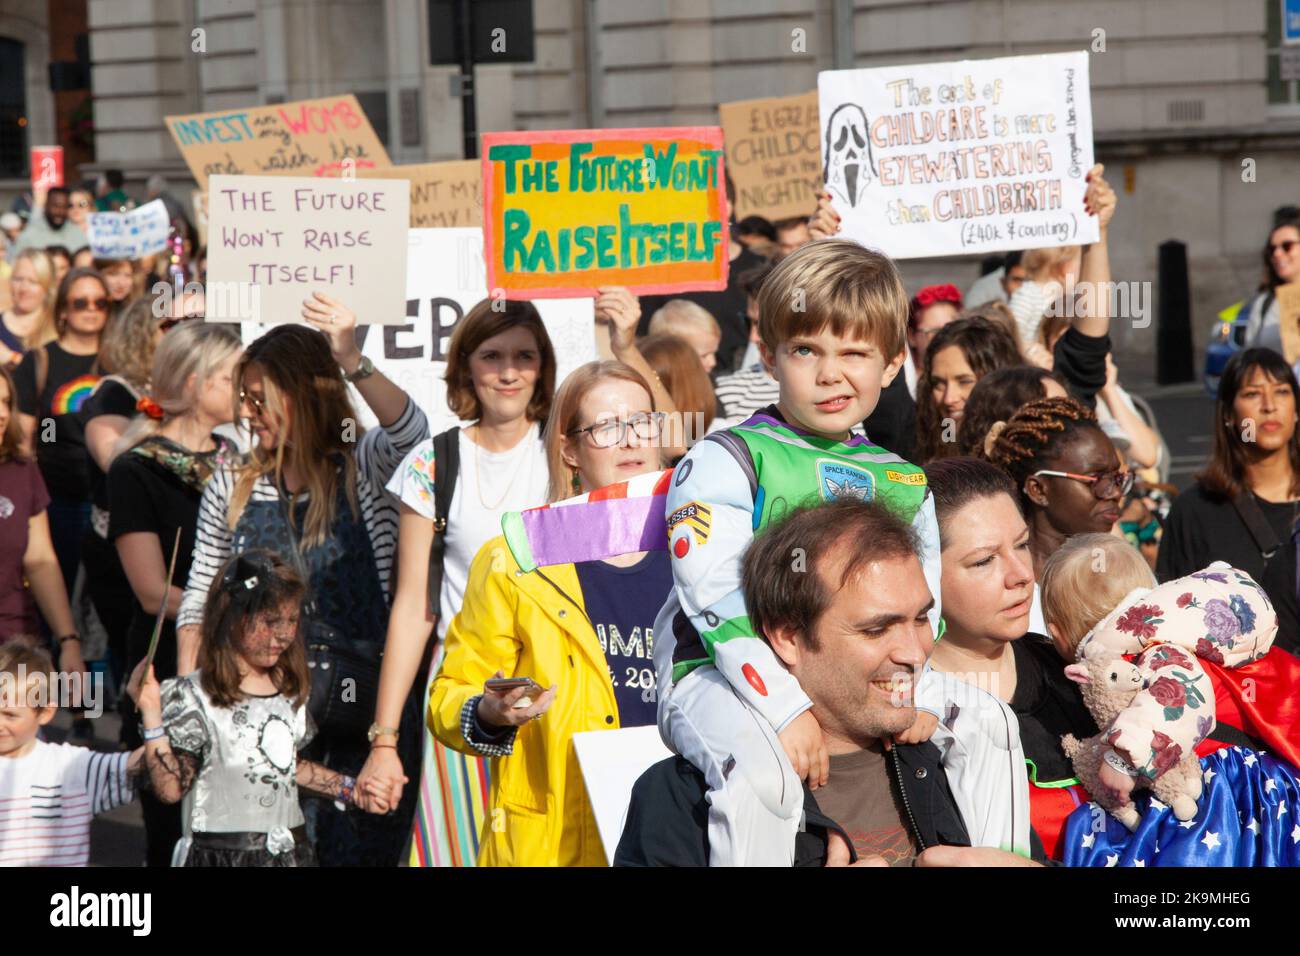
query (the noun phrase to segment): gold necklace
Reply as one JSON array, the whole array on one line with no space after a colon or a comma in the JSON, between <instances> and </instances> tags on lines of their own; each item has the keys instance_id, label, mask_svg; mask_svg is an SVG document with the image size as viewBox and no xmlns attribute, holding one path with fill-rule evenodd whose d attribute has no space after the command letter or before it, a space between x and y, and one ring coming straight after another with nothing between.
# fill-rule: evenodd
<instances>
[{"instance_id":1,"label":"gold necklace","mask_svg":"<svg viewBox=\"0 0 1300 956\"><path fill-rule=\"evenodd\" d=\"M475 447L475 456L476 472L475 477L476 489L481 507L490 512L496 512L504 503L511 491L518 474L518 470L513 474L502 496L494 505L490 505L485 501L481 481L482 466L481 461L482 448L478 441L471 439ZM481 438L481 426L475 424L476 437Z\"/></svg>"}]
</instances>

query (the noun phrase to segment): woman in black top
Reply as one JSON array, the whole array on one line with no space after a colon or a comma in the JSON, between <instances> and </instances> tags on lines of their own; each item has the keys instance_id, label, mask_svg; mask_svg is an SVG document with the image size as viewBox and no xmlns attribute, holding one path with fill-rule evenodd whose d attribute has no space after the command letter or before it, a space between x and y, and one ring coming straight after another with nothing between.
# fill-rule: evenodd
<instances>
[{"instance_id":1,"label":"woman in black top","mask_svg":"<svg viewBox=\"0 0 1300 956\"><path fill-rule=\"evenodd\" d=\"M51 534L66 585L70 592L80 560L82 542L90 516L88 458L79 411L100 378L98 355L101 336L108 318L109 296L103 279L94 269L76 268L69 271L59 286L54 305L57 340L26 353L15 374L19 413L26 447L33 448L51 499L48 512Z\"/></svg>"},{"instance_id":2,"label":"woman in black top","mask_svg":"<svg viewBox=\"0 0 1300 956\"><path fill-rule=\"evenodd\" d=\"M155 349L163 333L163 324L154 315L151 301L138 299L117 315L104 332L99 358L105 373L80 411L88 454L87 465L91 499L91 520L82 547L82 563L85 570L85 586L108 638L107 659L115 686L131 668L122 669L125 637L132 615L132 592L109 536L109 512L106 473L125 431L142 412L138 406L148 389ZM112 279L106 278L112 295Z\"/></svg>"},{"instance_id":3,"label":"woman in black top","mask_svg":"<svg viewBox=\"0 0 1300 956\"><path fill-rule=\"evenodd\" d=\"M1279 629L1275 644L1295 654L1300 648L1296 585L1297 567L1295 528L1300 512L1300 438L1297 434L1297 378L1283 357L1269 348L1249 348L1232 356L1224 368L1215 405L1213 450L1208 464L1193 486L1176 499L1165 526L1155 569L1162 583L1199 570L1215 560L1222 560L1250 574L1264 589L1278 614Z\"/></svg>"},{"instance_id":4,"label":"woman in black top","mask_svg":"<svg viewBox=\"0 0 1300 956\"><path fill-rule=\"evenodd\" d=\"M167 607L153 669L160 681L177 675L177 650L174 621L190 570L201 494L214 469L230 463L238 453L212 429L233 419L232 375L242 349L238 337L225 326L187 322L168 333L155 353L149 406L162 416L145 415L131 424L114 450L106 484L108 533L129 582L131 613L125 639L124 660L128 670L146 656L159 608ZM180 805L160 803L150 792L141 793L146 833L146 859L149 866L167 866L181 831ZM122 741L131 749L141 745L134 705L124 694L119 703L123 710ZM166 582L168 563L179 530L180 543L171 583Z\"/></svg>"},{"instance_id":5,"label":"woman in black top","mask_svg":"<svg viewBox=\"0 0 1300 956\"><path fill-rule=\"evenodd\" d=\"M1098 730L1050 640L1028 629L1035 579L1029 526L1024 521L1011 479L993 465L973 458L955 457L932 463L926 472L934 498L942 548L942 606L946 630L929 659L936 670L960 675L1007 703L1018 718L1021 743L1028 766L1031 825L1052 857L1066 816L1085 797L1068 786L1077 782L1059 741L1065 733L1087 738Z\"/></svg>"}]
</instances>

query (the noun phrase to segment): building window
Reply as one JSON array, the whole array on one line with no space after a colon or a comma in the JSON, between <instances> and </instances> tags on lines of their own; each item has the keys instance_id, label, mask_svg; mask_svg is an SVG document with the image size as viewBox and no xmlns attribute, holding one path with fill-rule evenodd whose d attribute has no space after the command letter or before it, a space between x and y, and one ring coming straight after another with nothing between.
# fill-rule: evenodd
<instances>
[{"instance_id":1,"label":"building window","mask_svg":"<svg viewBox=\"0 0 1300 956\"><path fill-rule=\"evenodd\" d=\"M1282 46L1282 0L1265 0L1267 29L1267 101L1270 107L1300 107L1300 81L1282 79L1280 62Z\"/></svg>"},{"instance_id":2,"label":"building window","mask_svg":"<svg viewBox=\"0 0 1300 956\"><path fill-rule=\"evenodd\" d=\"M24 45L20 41L0 36L0 178L26 178L28 174L28 150Z\"/></svg>"}]
</instances>

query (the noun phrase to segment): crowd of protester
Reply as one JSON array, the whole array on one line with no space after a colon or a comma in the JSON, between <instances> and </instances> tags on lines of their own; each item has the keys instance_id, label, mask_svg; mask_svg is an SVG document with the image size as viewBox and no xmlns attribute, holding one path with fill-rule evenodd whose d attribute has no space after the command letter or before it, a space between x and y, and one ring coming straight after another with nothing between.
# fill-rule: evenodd
<instances>
[{"instance_id":1,"label":"crowd of protester","mask_svg":"<svg viewBox=\"0 0 1300 956\"><path fill-rule=\"evenodd\" d=\"M1171 786L1173 767L1190 753L1268 786L1205 781L1191 800L1230 800L1247 820L1273 790L1300 799L1295 709L1242 702L1243 674L1284 698L1300 677L1295 536L1300 512L1299 384L1279 348L1277 286L1300 277L1300 217L1280 214L1268 235L1264 282L1247 306L1250 345L1227 362L1215 403L1211 457L1191 488L1178 495L1156 421L1118 382L1106 293L1111 274L1108 238L1117 199L1098 165L1089 172L1085 212L1098 220L1098 242L997 255L965 295L950 282L907 291L891 260L843 238L829 195L808 218L733 223L726 290L641 299L615 286L593 299L600 358L558 380L555 350L532 303L480 301L455 325L446 359L447 406L463 424L434 436L418 403L360 353L355 333L362 304L315 293L295 316L245 346L229 326L202 323L202 299L162 306L157 280L203 280L197 235L162 181L148 184L173 219L173 252L140 260L97 259L86 245L89 213L132 205L117 173L3 217L0 329L0 675L51 691L53 672L100 674L122 719L120 741L103 740L83 705L71 708L70 745L45 739L58 702L0 704L0 793L67 781L59 808L72 839L29 834L30 809L0 819L0 864L86 863L90 813L141 800L147 866L564 865L621 865L1091 865L1100 859L1078 823L1090 798L1124 822L1102 842L1117 858L1157 839L1170 857L1192 849L1184 803L1132 805L1135 788ZM617 849L603 844L571 740L578 733L655 725L675 755L640 776ZM1142 699L1104 715L1086 671L1123 631L1134 673L1152 653L1183 682L1153 739ZM1241 829L1212 862L1300 863L1279 834ZM1109 748L1091 771L1070 743L1101 736ZM1179 592L1167 611L1143 603L1160 581ZM1227 745L1272 755L1241 766ZM357 398L378 424L359 429ZM1201 723L1180 718L1195 694Z\"/></svg>"}]
</instances>

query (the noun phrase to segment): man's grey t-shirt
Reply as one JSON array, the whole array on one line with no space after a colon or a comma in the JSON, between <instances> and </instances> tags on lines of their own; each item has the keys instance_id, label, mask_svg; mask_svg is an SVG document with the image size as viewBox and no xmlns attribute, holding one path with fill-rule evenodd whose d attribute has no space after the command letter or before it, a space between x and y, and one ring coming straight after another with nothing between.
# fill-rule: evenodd
<instances>
[{"instance_id":1,"label":"man's grey t-shirt","mask_svg":"<svg viewBox=\"0 0 1300 956\"><path fill-rule=\"evenodd\" d=\"M917 852L917 847L905 822L903 809L890 782L890 767L882 747L877 742L872 747L849 754L830 756L829 784L813 793L822 812L844 828L852 840L859 857L880 855L892 866L910 866Z\"/></svg>"}]
</instances>

